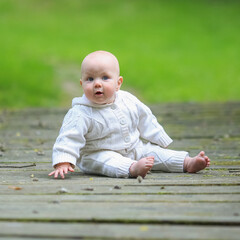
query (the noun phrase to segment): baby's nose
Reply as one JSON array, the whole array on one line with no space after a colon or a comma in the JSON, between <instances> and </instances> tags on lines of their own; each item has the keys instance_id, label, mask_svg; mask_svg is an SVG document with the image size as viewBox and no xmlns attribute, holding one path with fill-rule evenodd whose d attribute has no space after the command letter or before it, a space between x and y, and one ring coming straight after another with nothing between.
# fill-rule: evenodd
<instances>
[{"instance_id":1,"label":"baby's nose","mask_svg":"<svg viewBox=\"0 0 240 240\"><path fill-rule=\"evenodd\" d=\"M96 87L97 88L102 86L102 84L100 80L96 79L94 83L94 87Z\"/></svg>"}]
</instances>

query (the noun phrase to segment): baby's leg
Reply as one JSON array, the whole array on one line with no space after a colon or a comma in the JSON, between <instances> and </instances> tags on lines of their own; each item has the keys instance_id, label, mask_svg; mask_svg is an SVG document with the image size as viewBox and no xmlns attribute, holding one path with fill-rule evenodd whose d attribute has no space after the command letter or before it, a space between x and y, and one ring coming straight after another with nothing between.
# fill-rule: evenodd
<instances>
[{"instance_id":1,"label":"baby's leg","mask_svg":"<svg viewBox=\"0 0 240 240\"><path fill-rule=\"evenodd\" d=\"M185 158L188 156L188 153L184 151L178 151L166 149L160 147L154 144L148 143L147 142L142 149L144 149L142 154L143 157L152 156L154 157L154 164L152 168L152 170L159 170L165 172L183 172L184 170L183 166Z\"/></svg>"},{"instance_id":2,"label":"baby's leg","mask_svg":"<svg viewBox=\"0 0 240 240\"><path fill-rule=\"evenodd\" d=\"M89 154L83 154L82 158L80 159L80 163L78 163L78 165L83 172L90 174L94 174L103 175L111 177L121 178L125 178L129 177L129 170L132 165L132 164L136 163L136 161L126 157L124 157L120 154L113 151L98 151L100 152L96 152Z\"/></svg>"},{"instance_id":3,"label":"baby's leg","mask_svg":"<svg viewBox=\"0 0 240 240\"><path fill-rule=\"evenodd\" d=\"M210 164L210 159L206 156L204 152L202 151L196 156L192 158L193 157L189 157L188 153L184 151L178 151L166 149L164 149L158 146L154 145L148 142L145 146L145 151L144 156L154 156L154 165L151 170L160 170L166 172L184 172L195 173L209 166Z\"/></svg>"},{"instance_id":4,"label":"baby's leg","mask_svg":"<svg viewBox=\"0 0 240 240\"><path fill-rule=\"evenodd\" d=\"M184 163L184 171L187 172L191 173L195 173L209 166L210 166L210 159L205 155L204 151L201 151L198 155L192 158L190 157L189 156L185 158Z\"/></svg>"},{"instance_id":5,"label":"baby's leg","mask_svg":"<svg viewBox=\"0 0 240 240\"><path fill-rule=\"evenodd\" d=\"M144 178L149 170L153 167L154 161L154 157L152 156L148 156L150 157L143 158L136 162L132 164L129 170L131 176L134 177L140 176Z\"/></svg>"}]
</instances>

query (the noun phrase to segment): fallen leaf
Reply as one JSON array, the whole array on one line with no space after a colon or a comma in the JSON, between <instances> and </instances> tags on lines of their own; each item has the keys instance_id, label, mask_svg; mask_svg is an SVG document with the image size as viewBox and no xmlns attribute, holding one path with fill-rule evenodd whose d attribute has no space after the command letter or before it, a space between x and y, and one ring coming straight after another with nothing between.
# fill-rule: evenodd
<instances>
[{"instance_id":1,"label":"fallen leaf","mask_svg":"<svg viewBox=\"0 0 240 240\"><path fill-rule=\"evenodd\" d=\"M89 188L84 188L83 190L89 191L93 191L95 189L93 188L87 187Z\"/></svg>"},{"instance_id":2,"label":"fallen leaf","mask_svg":"<svg viewBox=\"0 0 240 240\"><path fill-rule=\"evenodd\" d=\"M39 151L35 153L39 156L44 156L46 154L42 151Z\"/></svg>"},{"instance_id":3,"label":"fallen leaf","mask_svg":"<svg viewBox=\"0 0 240 240\"><path fill-rule=\"evenodd\" d=\"M34 151L38 156L42 156L46 154L40 149L34 149Z\"/></svg>"},{"instance_id":4,"label":"fallen leaf","mask_svg":"<svg viewBox=\"0 0 240 240\"><path fill-rule=\"evenodd\" d=\"M21 190L22 188L23 187L14 186L10 186L7 188L15 190Z\"/></svg>"},{"instance_id":5,"label":"fallen leaf","mask_svg":"<svg viewBox=\"0 0 240 240\"><path fill-rule=\"evenodd\" d=\"M62 187L57 193L58 194L62 194L70 192L66 189L66 188Z\"/></svg>"},{"instance_id":6,"label":"fallen leaf","mask_svg":"<svg viewBox=\"0 0 240 240\"><path fill-rule=\"evenodd\" d=\"M19 133L18 131L16 134L17 137L20 137L21 135L20 131Z\"/></svg>"},{"instance_id":7,"label":"fallen leaf","mask_svg":"<svg viewBox=\"0 0 240 240\"><path fill-rule=\"evenodd\" d=\"M5 152L6 150L6 148L4 144L0 144L0 150L1 152Z\"/></svg>"},{"instance_id":8,"label":"fallen leaf","mask_svg":"<svg viewBox=\"0 0 240 240\"><path fill-rule=\"evenodd\" d=\"M149 227L148 229L148 226L143 226L145 225L141 226L140 227L140 231L145 232L143 231L148 231Z\"/></svg>"}]
</instances>

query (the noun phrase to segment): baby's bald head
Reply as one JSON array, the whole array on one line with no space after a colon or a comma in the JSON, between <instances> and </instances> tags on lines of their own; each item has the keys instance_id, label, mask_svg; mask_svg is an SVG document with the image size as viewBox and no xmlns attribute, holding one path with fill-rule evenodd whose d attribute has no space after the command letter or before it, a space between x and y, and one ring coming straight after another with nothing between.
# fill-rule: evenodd
<instances>
[{"instance_id":1,"label":"baby's bald head","mask_svg":"<svg viewBox=\"0 0 240 240\"><path fill-rule=\"evenodd\" d=\"M96 51L91 53L86 56L82 62L81 69L81 74L83 74L83 72L91 66L94 65L94 67L104 67L105 63L108 63L115 72L116 70L116 73L119 77L120 71L119 63L117 59L112 53L105 51L99 50L101 51Z\"/></svg>"}]
</instances>

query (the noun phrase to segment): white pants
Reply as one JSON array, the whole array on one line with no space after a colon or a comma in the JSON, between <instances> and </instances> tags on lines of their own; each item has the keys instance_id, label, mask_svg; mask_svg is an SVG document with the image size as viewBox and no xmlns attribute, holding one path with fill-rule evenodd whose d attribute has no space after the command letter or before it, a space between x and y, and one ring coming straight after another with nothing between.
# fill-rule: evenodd
<instances>
[{"instance_id":1,"label":"white pants","mask_svg":"<svg viewBox=\"0 0 240 240\"><path fill-rule=\"evenodd\" d=\"M84 153L80 159L79 159L77 164L83 172L90 174L95 174L102 175L119 178L123 177L124 178L129 177L129 169L132 164L142 158L149 156L154 156L154 165L152 170L160 170L166 172L183 172L183 166L184 160L188 154L187 152L183 151L176 151L162 148L156 145L150 143L146 143L139 142L136 148L130 151L125 150L119 151L110 151L104 150L91 153Z\"/></svg>"}]
</instances>

